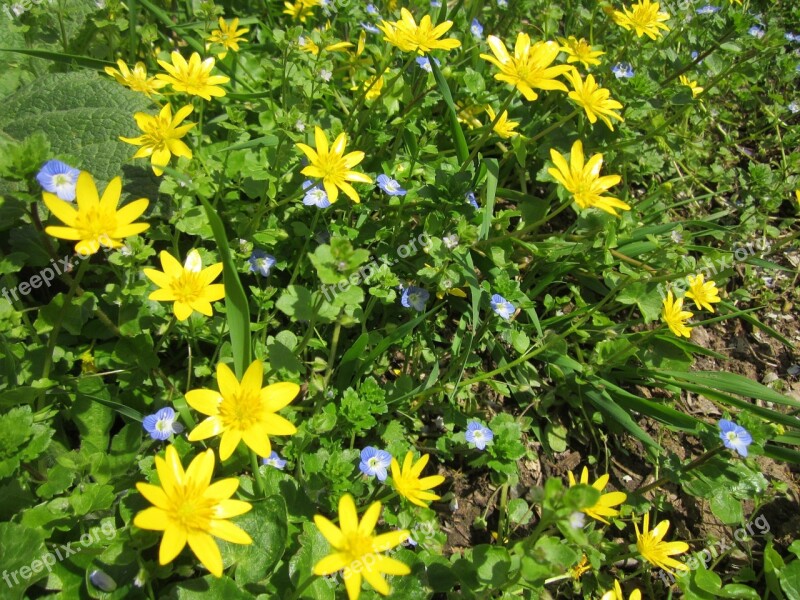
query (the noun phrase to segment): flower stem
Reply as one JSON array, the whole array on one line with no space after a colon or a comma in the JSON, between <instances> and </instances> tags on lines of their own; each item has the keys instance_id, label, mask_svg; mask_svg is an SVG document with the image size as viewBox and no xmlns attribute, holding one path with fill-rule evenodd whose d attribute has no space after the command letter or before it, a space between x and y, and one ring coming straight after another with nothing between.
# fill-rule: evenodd
<instances>
[{"instance_id":1,"label":"flower stem","mask_svg":"<svg viewBox=\"0 0 800 600\"><path fill-rule=\"evenodd\" d=\"M500 109L496 112L495 117L489 126L488 126L468 157L460 167L458 173L463 172L469 164L470 165L485 142L494 130L494 127L508 108L514 97L514 93L513 90L506 99Z\"/></svg>"},{"instance_id":2,"label":"flower stem","mask_svg":"<svg viewBox=\"0 0 800 600\"><path fill-rule=\"evenodd\" d=\"M680 473L684 474L706 462L714 456L724 450L724 445L721 445L708 451L690 463L684 468L680 469ZM669 481L669 477L665 476L635 491L636 494L641 495L653 489L663 485Z\"/></svg>"},{"instance_id":3,"label":"flower stem","mask_svg":"<svg viewBox=\"0 0 800 600\"><path fill-rule=\"evenodd\" d=\"M44 362L41 379L44 380L48 379L51 371L53 360L53 356L59 333L66 313L70 306L79 284L90 263L89 257L82 256L82 261L66 295L63 305L63 309L59 312L48 340L48 344L45 353ZM43 407L43 401L45 392L43 389L39 394L37 400L37 407L40 411Z\"/></svg>"},{"instance_id":4,"label":"flower stem","mask_svg":"<svg viewBox=\"0 0 800 600\"><path fill-rule=\"evenodd\" d=\"M258 464L258 458L254 450L250 449L251 466L256 484L259 493L262 497L266 497L266 484L264 480Z\"/></svg>"},{"instance_id":5,"label":"flower stem","mask_svg":"<svg viewBox=\"0 0 800 600\"><path fill-rule=\"evenodd\" d=\"M316 576L312 574L303 581L295 590L289 598L289 600L297 600L305 589L309 587L313 583L316 578Z\"/></svg>"}]
</instances>

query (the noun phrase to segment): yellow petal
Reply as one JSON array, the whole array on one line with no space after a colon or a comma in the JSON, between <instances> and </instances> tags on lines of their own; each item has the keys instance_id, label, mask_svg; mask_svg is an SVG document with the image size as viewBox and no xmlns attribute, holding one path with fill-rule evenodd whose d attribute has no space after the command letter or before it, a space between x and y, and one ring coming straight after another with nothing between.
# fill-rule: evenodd
<instances>
[{"instance_id":1,"label":"yellow petal","mask_svg":"<svg viewBox=\"0 0 800 600\"><path fill-rule=\"evenodd\" d=\"M211 573L217 577L221 577L223 568L221 555L218 547L212 536L206 533L193 531L188 536L188 542L190 547L200 561Z\"/></svg>"},{"instance_id":2,"label":"yellow petal","mask_svg":"<svg viewBox=\"0 0 800 600\"><path fill-rule=\"evenodd\" d=\"M185 546L187 541L187 535L186 530L180 527L170 526L165 531L159 549L159 563L163 565L167 564L175 559Z\"/></svg>"},{"instance_id":3,"label":"yellow petal","mask_svg":"<svg viewBox=\"0 0 800 600\"><path fill-rule=\"evenodd\" d=\"M161 531L166 529L168 521L167 513L163 510L157 507L149 507L139 512L134 518L133 524L141 529Z\"/></svg>"},{"instance_id":4,"label":"yellow petal","mask_svg":"<svg viewBox=\"0 0 800 600\"><path fill-rule=\"evenodd\" d=\"M283 408L293 401L300 391L300 386L294 383L288 382L281 382L273 384L267 386L261 390L261 399L264 410L271 412L276 412Z\"/></svg>"}]
</instances>

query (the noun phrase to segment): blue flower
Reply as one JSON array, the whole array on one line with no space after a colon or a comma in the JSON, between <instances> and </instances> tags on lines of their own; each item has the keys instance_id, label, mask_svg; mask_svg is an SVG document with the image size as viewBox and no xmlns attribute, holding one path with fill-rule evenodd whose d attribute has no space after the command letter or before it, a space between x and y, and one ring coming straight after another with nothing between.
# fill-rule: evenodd
<instances>
[{"instance_id":1,"label":"blue flower","mask_svg":"<svg viewBox=\"0 0 800 600\"><path fill-rule=\"evenodd\" d=\"M747 430L734 422L725 419L721 419L718 425L720 429L719 437L723 442L725 447L734 450L742 456L747 458L748 454L747 446L753 442L752 437Z\"/></svg>"},{"instance_id":2,"label":"blue flower","mask_svg":"<svg viewBox=\"0 0 800 600\"><path fill-rule=\"evenodd\" d=\"M377 479L382 482L386 480L387 476L387 470L391 463L392 457L387 451L381 450L371 446L367 446L361 452L361 460L359 467L362 473L367 476L377 476Z\"/></svg>"},{"instance_id":3,"label":"blue flower","mask_svg":"<svg viewBox=\"0 0 800 600\"><path fill-rule=\"evenodd\" d=\"M748 29L748 34L759 39L763 38L765 34L764 30L763 29L755 25Z\"/></svg>"},{"instance_id":4,"label":"blue flower","mask_svg":"<svg viewBox=\"0 0 800 600\"><path fill-rule=\"evenodd\" d=\"M420 312L425 310L426 303L430 296L429 292L422 288L414 286L410 286L404 290L401 299L401 304L407 308L411 307Z\"/></svg>"},{"instance_id":5,"label":"blue flower","mask_svg":"<svg viewBox=\"0 0 800 600\"><path fill-rule=\"evenodd\" d=\"M786 32L784 35L785 39L790 42L800 42L800 34L794 34L790 32Z\"/></svg>"},{"instance_id":6,"label":"blue flower","mask_svg":"<svg viewBox=\"0 0 800 600\"><path fill-rule=\"evenodd\" d=\"M508 4L507 0L497 0L497 3L498 7L505 8L507 8Z\"/></svg>"},{"instance_id":7,"label":"blue flower","mask_svg":"<svg viewBox=\"0 0 800 600\"><path fill-rule=\"evenodd\" d=\"M319 184L314 184L311 180L306 180L303 184L303 189L307 190L302 203L307 206L315 206L319 208L326 208L331 205L326 192Z\"/></svg>"},{"instance_id":8,"label":"blue flower","mask_svg":"<svg viewBox=\"0 0 800 600\"><path fill-rule=\"evenodd\" d=\"M377 34L380 33L380 29L374 25L369 23L361 22L360 24L363 29L368 32L373 34Z\"/></svg>"},{"instance_id":9,"label":"blue flower","mask_svg":"<svg viewBox=\"0 0 800 600\"><path fill-rule=\"evenodd\" d=\"M477 18L473 18L472 23L471 21L470 31L474 37L478 39L482 39L483 31L483 27Z\"/></svg>"},{"instance_id":10,"label":"blue flower","mask_svg":"<svg viewBox=\"0 0 800 600\"><path fill-rule=\"evenodd\" d=\"M432 74L432 68L429 59L426 57L417 57L416 62L418 66L427 72ZM434 58L434 60L437 66L440 66L441 63L438 59Z\"/></svg>"},{"instance_id":11,"label":"blue flower","mask_svg":"<svg viewBox=\"0 0 800 600\"><path fill-rule=\"evenodd\" d=\"M797 114L800 110L800 103L797 102L799 101L794 101L789 104L787 108L789 109L792 114Z\"/></svg>"},{"instance_id":12,"label":"blue flower","mask_svg":"<svg viewBox=\"0 0 800 600\"><path fill-rule=\"evenodd\" d=\"M179 423L175 422L176 416L173 408L166 407L153 414L146 416L143 420L143 427L150 435L153 439L160 440L166 440L173 434L177 434L183 431L183 426Z\"/></svg>"},{"instance_id":13,"label":"blue flower","mask_svg":"<svg viewBox=\"0 0 800 600\"><path fill-rule=\"evenodd\" d=\"M467 442L475 445L477 449L484 450L487 443L493 439L494 434L489 428L476 421L470 421L468 424L465 436Z\"/></svg>"},{"instance_id":14,"label":"blue flower","mask_svg":"<svg viewBox=\"0 0 800 600\"><path fill-rule=\"evenodd\" d=\"M54 194L62 200L69 201L74 201L76 197L76 184L80 171L58 160L50 160L44 164L36 177L43 189Z\"/></svg>"},{"instance_id":15,"label":"blue flower","mask_svg":"<svg viewBox=\"0 0 800 600\"><path fill-rule=\"evenodd\" d=\"M441 7L441 1L439 0L431 0L430 4L432 8L437 8Z\"/></svg>"},{"instance_id":16,"label":"blue flower","mask_svg":"<svg viewBox=\"0 0 800 600\"><path fill-rule=\"evenodd\" d=\"M617 79L626 78L631 78L635 75L631 64L626 62L619 62L612 68L612 72Z\"/></svg>"},{"instance_id":17,"label":"blue flower","mask_svg":"<svg viewBox=\"0 0 800 600\"><path fill-rule=\"evenodd\" d=\"M465 194L465 198L468 203L476 209L480 208L479 207L474 191L470 191Z\"/></svg>"},{"instance_id":18,"label":"blue flower","mask_svg":"<svg viewBox=\"0 0 800 600\"><path fill-rule=\"evenodd\" d=\"M499 316L507 320L515 313L516 307L499 294L494 294L491 298L491 302L490 302L492 310Z\"/></svg>"},{"instance_id":19,"label":"blue flower","mask_svg":"<svg viewBox=\"0 0 800 600\"><path fill-rule=\"evenodd\" d=\"M696 51L692 51L690 54L691 59L694 61L696 60L699 55L700 54Z\"/></svg>"},{"instance_id":20,"label":"blue flower","mask_svg":"<svg viewBox=\"0 0 800 600\"><path fill-rule=\"evenodd\" d=\"M269 274L271 269L275 264L276 260L273 256L260 249L254 249L249 259L249 271L254 273L257 272L266 278Z\"/></svg>"},{"instance_id":21,"label":"blue flower","mask_svg":"<svg viewBox=\"0 0 800 600\"><path fill-rule=\"evenodd\" d=\"M262 459L262 464L270 466L283 471L287 461L283 459L273 450L269 456Z\"/></svg>"},{"instance_id":22,"label":"blue flower","mask_svg":"<svg viewBox=\"0 0 800 600\"><path fill-rule=\"evenodd\" d=\"M367 14L374 15L378 15L379 13L378 9L372 4L371 3L366 6L366 10Z\"/></svg>"},{"instance_id":23,"label":"blue flower","mask_svg":"<svg viewBox=\"0 0 800 600\"><path fill-rule=\"evenodd\" d=\"M710 5L706 5L702 7L697 9L696 10L696 14L700 15L713 14L719 11L721 7Z\"/></svg>"},{"instance_id":24,"label":"blue flower","mask_svg":"<svg viewBox=\"0 0 800 600\"><path fill-rule=\"evenodd\" d=\"M383 174L377 176L377 183L382 191L391 196L403 196L407 194L407 190L403 189L398 182L387 175Z\"/></svg>"}]
</instances>

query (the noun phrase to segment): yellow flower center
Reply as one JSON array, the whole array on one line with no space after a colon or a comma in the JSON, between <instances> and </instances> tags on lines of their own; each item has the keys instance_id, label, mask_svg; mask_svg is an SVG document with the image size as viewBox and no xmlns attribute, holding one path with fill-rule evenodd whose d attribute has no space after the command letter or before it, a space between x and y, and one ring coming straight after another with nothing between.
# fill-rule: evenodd
<instances>
[{"instance_id":1,"label":"yellow flower center","mask_svg":"<svg viewBox=\"0 0 800 600\"><path fill-rule=\"evenodd\" d=\"M203 490L197 488L191 482L184 487L178 489L176 495L170 498L171 504L168 510L171 522L177 522L184 531L198 530L207 532L213 515L213 507L216 501L202 497Z\"/></svg>"},{"instance_id":2,"label":"yellow flower center","mask_svg":"<svg viewBox=\"0 0 800 600\"><path fill-rule=\"evenodd\" d=\"M174 280L172 284L171 289L175 296L177 301L184 303L188 303L196 300L203 294L204 287L198 273L184 270L180 277Z\"/></svg>"},{"instance_id":3,"label":"yellow flower center","mask_svg":"<svg viewBox=\"0 0 800 600\"><path fill-rule=\"evenodd\" d=\"M262 420L262 403L260 390L239 389L238 393L231 396L223 397L223 400L219 407L219 417L226 429L236 429L244 432Z\"/></svg>"},{"instance_id":4,"label":"yellow flower center","mask_svg":"<svg viewBox=\"0 0 800 600\"><path fill-rule=\"evenodd\" d=\"M323 173L323 179L337 179L342 177L345 171L347 171L347 167L341 155L329 153L325 155L319 155L319 161L315 164Z\"/></svg>"},{"instance_id":5,"label":"yellow flower center","mask_svg":"<svg viewBox=\"0 0 800 600\"><path fill-rule=\"evenodd\" d=\"M102 245L105 240L110 240L110 234L114 232L117 226L116 216L112 213L100 211L98 207L87 210L80 210L76 218L75 229L79 232L82 240L98 240Z\"/></svg>"},{"instance_id":6,"label":"yellow flower center","mask_svg":"<svg viewBox=\"0 0 800 600\"><path fill-rule=\"evenodd\" d=\"M361 564L364 557L374 553L373 546L373 540L372 536L362 536L356 532L349 535L346 539L343 551L348 554L351 560L357 564L350 566L358 572L363 565Z\"/></svg>"}]
</instances>

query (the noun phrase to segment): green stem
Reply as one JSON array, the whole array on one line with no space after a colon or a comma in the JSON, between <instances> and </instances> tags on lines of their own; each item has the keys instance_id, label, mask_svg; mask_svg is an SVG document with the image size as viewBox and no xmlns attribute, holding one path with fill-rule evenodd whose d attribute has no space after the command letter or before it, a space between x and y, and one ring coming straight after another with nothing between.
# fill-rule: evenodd
<instances>
[{"instance_id":1,"label":"green stem","mask_svg":"<svg viewBox=\"0 0 800 600\"><path fill-rule=\"evenodd\" d=\"M77 290L80 282L90 263L90 257L81 257L82 261L66 295L63 305L63 310L59 312L55 323L49 337L44 359L41 379L45 380L49 378L53 362L53 356L60 330L62 326L63 320ZM39 394L37 401L37 407L39 411L43 408L43 401L45 392L43 389Z\"/></svg>"},{"instance_id":2,"label":"green stem","mask_svg":"<svg viewBox=\"0 0 800 600\"><path fill-rule=\"evenodd\" d=\"M496 112L495 117L491 123L486 129L480 138L468 157L460 167L458 173L463 172L469 164L471 164L485 142L492 133L496 124L500 119L503 114L508 108L514 97L514 92L512 92L506 99L500 109Z\"/></svg>"},{"instance_id":3,"label":"green stem","mask_svg":"<svg viewBox=\"0 0 800 600\"><path fill-rule=\"evenodd\" d=\"M288 600L297 600L305 589L306 589L313 583L316 578L316 576L312 574L303 581L296 589L291 595Z\"/></svg>"},{"instance_id":4,"label":"green stem","mask_svg":"<svg viewBox=\"0 0 800 600\"><path fill-rule=\"evenodd\" d=\"M684 474L701 465L717 454L724 450L724 444L708 451L690 463L684 468L680 469L680 473ZM670 478L665 476L650 484L636 490L636 494L641 495L668 482Z\"/></svg>"},{"instance_id":5,"label":"green stem","mask_svg":"<svg viewBox=\"0 0 800 600\"><path fill-rule=\"evenodd\" d=\"M263 476L259 468L258 458L254 450L250 449L251 467L256 484L258 490L261 497L266 497L266 484L263 478Z\"/></svg>"}]
</instances>

